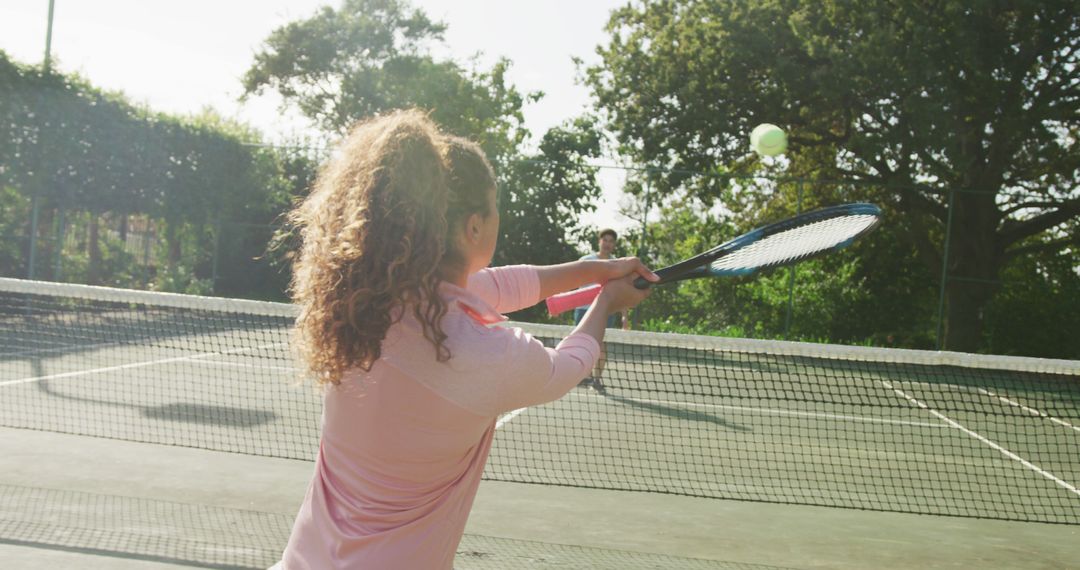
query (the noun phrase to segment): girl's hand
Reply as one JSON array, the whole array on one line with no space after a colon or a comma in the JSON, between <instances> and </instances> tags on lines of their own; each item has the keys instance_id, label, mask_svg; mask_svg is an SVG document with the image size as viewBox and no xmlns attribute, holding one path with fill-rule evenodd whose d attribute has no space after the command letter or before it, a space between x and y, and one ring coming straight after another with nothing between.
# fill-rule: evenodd
<instances>
[{"instance_id":1,"label":"girl's hand","mask_svg":"<svg viewBox=\"0 0 1080 570\"><path fill-rule=\"evenodd\" d=\"M635 306L648 297L651 292L651 288L639 289L634 285L634 281L640 276L652 282L658 281L658 277L646 268L640 265L640 271L635 269L620 278L611 280L604 284L602 291L597 300L605 306L609 314L624 311Z\"/></svg>"},{"instance_id":2,"label":"girl's hand","mask_svg":"<svg viewBox=\"0 0 1080 570\"><path fill-rule=\"evenodd\" d=\"M619 279L631 274L642 277L649 281L654 282L660 279L650 270L636 257L625 257L612 260L602 265L604 273L598 281L602 283L608 281Z\"/></svg>"}]
</instances>

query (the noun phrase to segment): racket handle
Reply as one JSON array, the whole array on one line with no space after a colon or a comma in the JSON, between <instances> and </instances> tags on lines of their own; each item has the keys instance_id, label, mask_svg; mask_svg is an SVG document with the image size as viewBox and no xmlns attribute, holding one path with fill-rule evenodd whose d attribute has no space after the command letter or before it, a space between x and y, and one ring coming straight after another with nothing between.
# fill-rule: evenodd
<instances>
[{"instance_id":1,"label":"racket handle","mask_svg":"<svg viewBox=\"0 0 1080 570\"><path fill-rule=\"evenodd\" d=\"M555 316L571 309L581 306L589 305L600 293L602 288L599 284L559 294L546 298L546 303L550 315Z\"/></svg>"},{"instance_id":2,"label":"racket handle","mask_svg":"<svg viewBox=\"0 0 1080 570\"><path fill-rule=\"evenodd\" d=\"M550 316L556 316L568 310L591 304L594 299L601 293L602 285L591 285L591 286L551 296L546 299L546 303ZM634 282L635 287L639 289L644 289L649 287L652 283L639 276Z\"/></svg>"}]
</instances>

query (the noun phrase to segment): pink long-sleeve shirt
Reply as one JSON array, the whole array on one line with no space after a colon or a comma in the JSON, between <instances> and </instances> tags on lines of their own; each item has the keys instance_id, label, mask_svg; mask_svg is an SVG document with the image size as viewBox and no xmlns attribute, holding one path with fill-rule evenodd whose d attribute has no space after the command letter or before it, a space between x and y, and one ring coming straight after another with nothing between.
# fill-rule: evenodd
<instances>
[{"instance_id":1,"label":"pink long-sleeve shirt","mask_svg":"<svg viewBox=\"0 0 1080 570\"><path fill-rule=\"evenodd\" d=\"M314 474L279 567L289 570L363 569L450 569L465 526L492 442L497 418L503 412L556 400L575 386L593 367L600 349L593 337L580 333L570 335L552 350L519 329L488 326L506 319L502 314L538 303L540 287L536 268L527 265L482 270L469 278L467 290L445 283L441 291L449 307L442 321L452 359L441 363L411 311L390 328L382 345L382 355L369 372L353 371L325 393L321 442Z\"/></svg>"}]
</instances>

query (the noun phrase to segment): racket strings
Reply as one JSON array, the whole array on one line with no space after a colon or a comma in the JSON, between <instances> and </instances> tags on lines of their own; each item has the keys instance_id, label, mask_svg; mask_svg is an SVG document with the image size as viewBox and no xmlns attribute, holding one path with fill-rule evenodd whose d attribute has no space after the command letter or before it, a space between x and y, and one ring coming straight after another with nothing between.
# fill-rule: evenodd
<instances>
[{"instance_id":1,"label":"racket strings","mask_svg":"<svg viewBox=\"0 0 1080 570\"><path fill-rule=\"evenodd\" d=\"M817 221L770 235L735 251L713 262L711 266L714 270L737 272L787 263L817 254L835 247L859 235L874 225L878 219L875 215L849 215Z\"/></svg>"}]
</instances>

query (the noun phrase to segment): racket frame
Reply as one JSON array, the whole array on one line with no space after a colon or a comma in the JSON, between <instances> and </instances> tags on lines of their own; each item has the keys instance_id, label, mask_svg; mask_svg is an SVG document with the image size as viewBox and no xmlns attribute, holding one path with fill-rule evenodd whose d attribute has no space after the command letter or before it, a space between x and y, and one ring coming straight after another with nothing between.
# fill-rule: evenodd
<instances>
[{"instance_id":1,"label":"racket frame","mask_svg":"<svg viewBox=\"0 0 1080 570\"><path fill-rule=\"evenodd\" d=\"M872 230L880 221L881 210L877 206L867 203L851 203L827 207L803 213L787 219L757 228L706 251L654 272L661 278L656 282L650 282L639 276L633 283L639 289L700 277L737 276L750 275L767 269L789 265L846 247L858 238ZM788 230L835 218L858 215L868 215L876 217L872 223L847 239L830 247L797 257L749 268L717 270L711 266L714 262L753 243ZM601 284L552 296L547 299L548 312L553 316L571 308L592 302L599 293Z\"/></svg>"},{"instance_id":2,"label":"racket frame","mask_svg":"<svg viewBox=\"0 0 1080 570\"><path fill-rule=\"evenodd\" d=\"M718 246L655 272L661 278L659 282L651 283L641 278L635 279L635 285L639 288L670 283L699 277L740 276L750 275L767 269L788 265L845 248L858 238L872 230L880 221L881 210L876 206L868 203L848 203L819 209L803 213L787 219L754 229ZM727 255L765 238L799 227L830 219L856 215L868 215L875 216L876 220L858 233L835 245L810 254L774 263L736 270L718 270L711 267L712 263Z\"/></svg>"}]
</instances>

